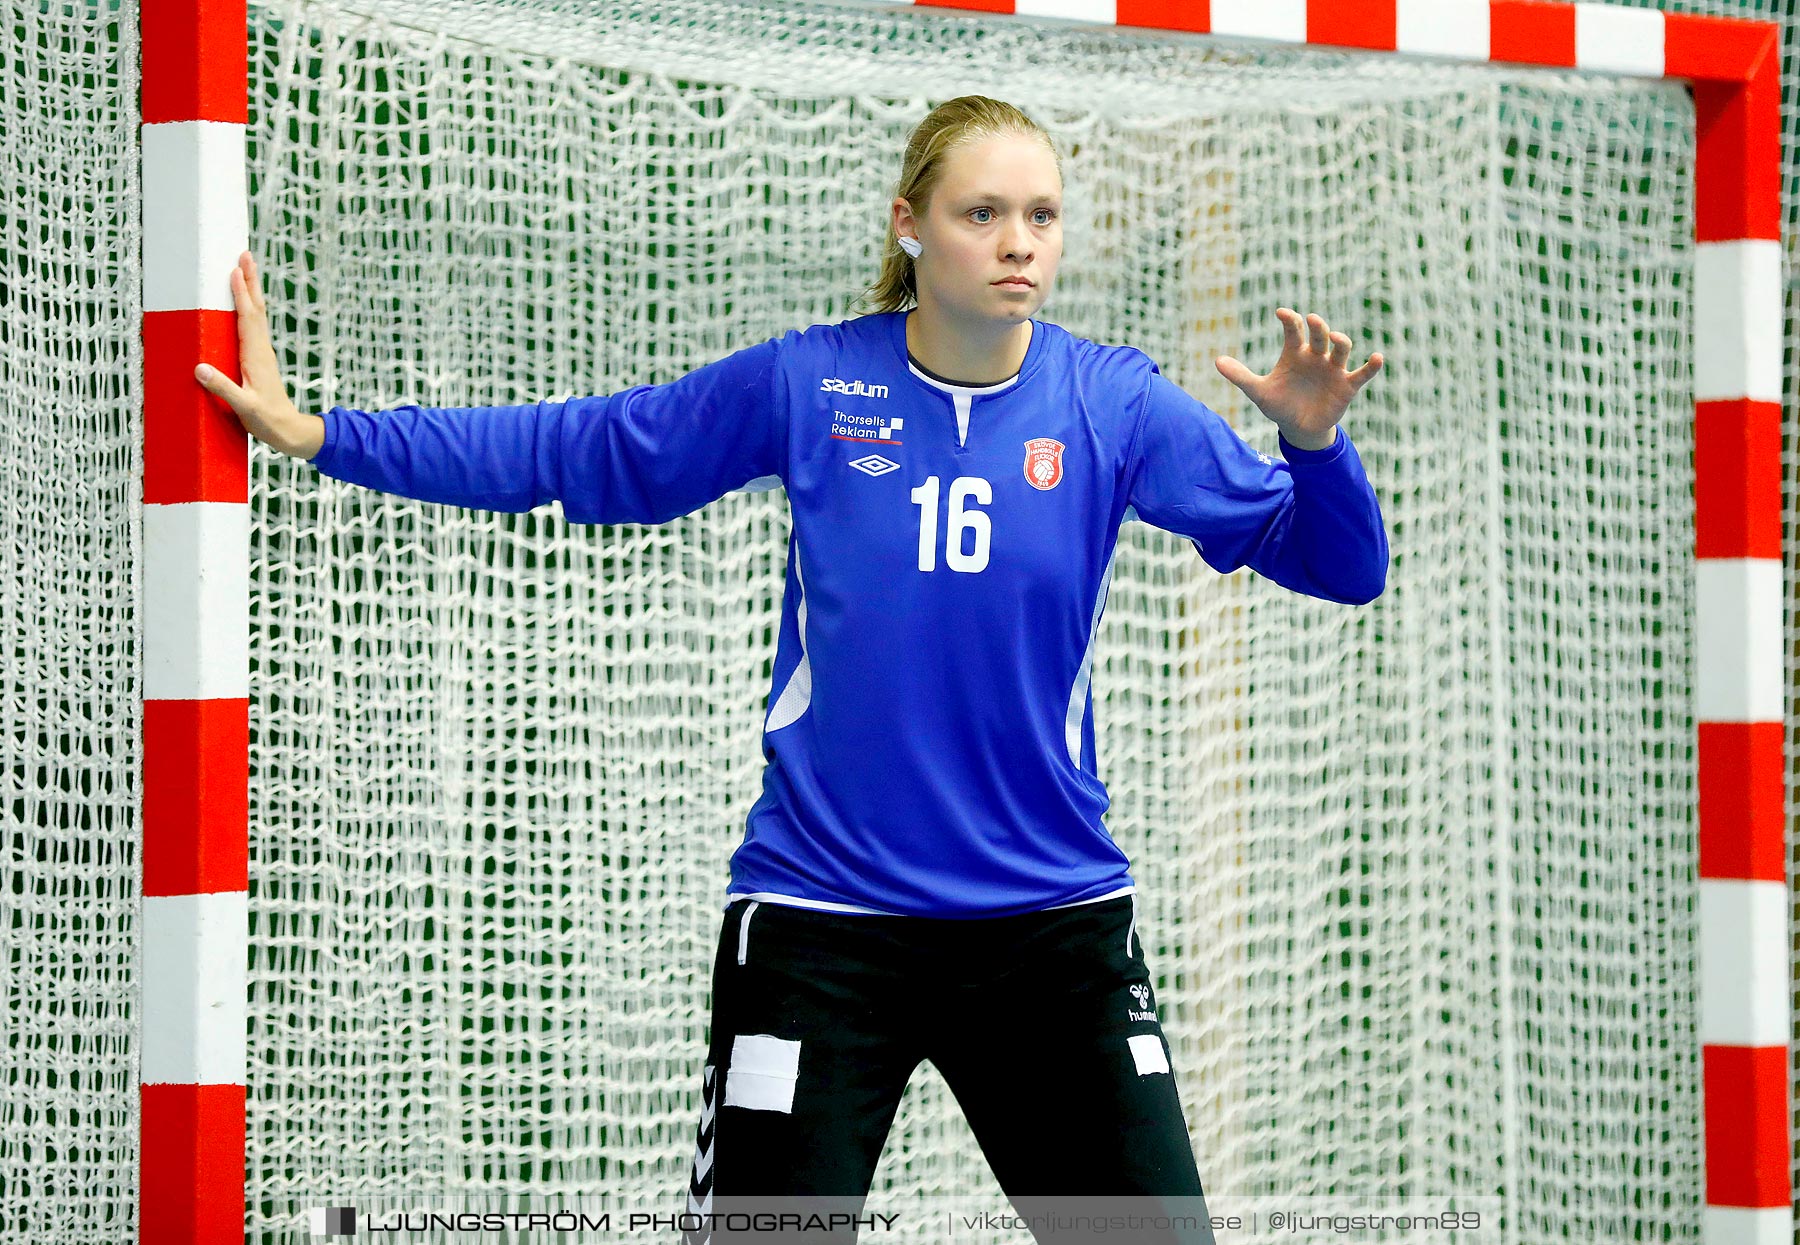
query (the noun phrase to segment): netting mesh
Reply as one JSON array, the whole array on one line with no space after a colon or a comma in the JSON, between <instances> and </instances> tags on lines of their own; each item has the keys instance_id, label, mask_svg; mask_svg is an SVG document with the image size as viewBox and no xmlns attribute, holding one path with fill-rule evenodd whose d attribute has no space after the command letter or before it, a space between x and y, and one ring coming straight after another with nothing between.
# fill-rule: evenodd
<instances>
[{"instance_id":1,"label":"netting mesh","mask_svg":"<svg viewBox=\"0 0 1800 1245\"><path fill-rule=\"evenodd\" d=\"M1134 527L1117 566L1097 678L1114 832L1138 866L1152 963L1182 976L1161 992L1209 1185L1242 1192L1497 1190L1503 1156L1525 1166L1549 1236L1569 1225L1561 1183L1609 1237L1637 1213L1619 1198L1639 1142L1599 1130L1584 1085L1639 1096L1624 1116L1695 1134L1688 883L1631 899L1646 866L1682 876L1692 859L1691 780L1658 744L1690 725L1684 709L1652 727L1644 658L1538 689L1613 633L1659 633L1679 706L1688 601L1679 583L1687 480L1685 99L1677 88L1534 83L1336 58L1211 58L1190 44L869 12L715 5L613 14L595 53L545 15L488 9L443 34L308 9L284 15L317 58L261 54L271 103L256 131L255 235L314 252L282 338L318 360L314 410L340 399L496 404L664 379L793 324L840 318L874 263L884 197L921 98L988 88L1032 109L1069 147L1069 242L1053 313L1084 336L1142 345L1181 382L1237 411L1207 352L1264 343L1276 302L1321 299L1339 328L1405 362L1357 421L1402 546L1389 603L1357 614L1209 573L1182 540ZM346 1065L330 1085L270 1076L254 1087L253 1184L268 1195L374 1190L400 1154L428 1181L525 1197L552 1180L665 1207L691 1162L710 958L727 855L759 783L758 733L788 519L780 496L734 496L667 528L595 532L385 500L272 460L263 491L293 523L259 527L263 585L317 567L258 658L284 708L260 697L256 798L307 792L302 818L258 819L258 844L308 867L258 875L259 944L299 927L334 963L254 973L254 1026L307 1066ZM992 1181L950 1096L928 1066L918 1072L876 1181L880 1198L979 1189ZM1647 1025L1628 975L1646 966L1683 990L1638 1067L1650 1093L1579 1064L1590 1050L1626 1048ZM1507 1074L1542 1091L1502 1157L1488 1143ZM1431 1007L1446 950L1479 972L1456 1008ZM1583 726L1624 769L1584 791ZM283 143L293 99L318 82L317 131ZM1693 1158L1661 1178L1691 1219L1699 1186ZM1667 770L1680 789L1648 820L1634 795ZM400 1084L416 1116L374 1115ZM1599 841L1589 879L1560 877ZM1433 1085L1470 1082L1444 1114ZM1599 932L1632 948L1570 949ZM426 5L383 18L429 25ZM1606 1175L1569 1175L1571 1152ZM294 1035L293 1016L334 1019Z\"/></svg>"},{"instance_id":2,"label":"netting mesh","mask_svg":"<svg viewBox=\"0 0 1800 1245\"><path fill-rule=\"evenodd\" d=\"M1250 575L1216 577L1183 541L1135 522L1124 527L1094 675L1100 767L1141 892L1139 920L1204 1181L1228 1193L1507 1194L1511 1240L1697 1238L1702 1195L1694 968L1690 304L1692 108L1680 86L1244 48L1014 19L822 4L624 3L598 11L407 0L373 18L318 4L255 7L250 25L252 232L291 389L299 406L512 403L661 381L790 327L845 318L874 267L902 140L934 101L977 90L1021 104L1065 151L1067 253L1044 315L1091 339L1137 345L1270 452L1275 432L1210 366L1220 352L1268 365L1277 303L1317 310L1391 364L1346 420L1383 502L1395 554L1387 596L1359 611L1299 598ZM691 1163L724 867L754 796L789 517L782 493L738 493L663 527L568 528L552 510L516 517L419 504L350 487L253 450L250 1233L285 1240L302 1209L380 1193L466 1193L498 1206L575 1193L673 1210ZM0 1183L22 1236L116 1242L136 1203L134 1016L137 558L136 13L44 13L10 0L15 46L105 79L0 77L0 165L16 193L0 206L0 496L4 719L7 1074L0 1089ZM927 1064L914 1077L883 1158L871 1207L994 1186L953 1099Z\"/></svg>"},{"instance_id":3,"label":"netting mesh","mask_svg":"<svg viewBox=\"0 0 1800 1245\"><path fill-rule=\"evenodd\" d=\"M137 62L135 17L84 11L48 13L8 1L0 12L0 382L0 887L0 1202L0 1236L117 1245L135 1222L137 1139L136 1101L138 657L141 463Z\"/></svg>"}]
</instances>

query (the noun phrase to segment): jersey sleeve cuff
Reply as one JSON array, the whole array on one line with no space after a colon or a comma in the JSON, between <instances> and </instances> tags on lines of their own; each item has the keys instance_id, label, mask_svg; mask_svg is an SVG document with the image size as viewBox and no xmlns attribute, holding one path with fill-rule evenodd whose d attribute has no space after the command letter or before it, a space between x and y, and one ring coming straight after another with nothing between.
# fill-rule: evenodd
<instances>
[{"instance_id":1,"label":"jersey sleeve cuff","mask_svg":"<svg viewBox=\"0 0 1800 1245\"><path fill-rule=\"evenodd\" d=\"M334 438L335 422L332 410L319 413L325 424L323 441L319 450L307 462L322 471L327 470L327 463L334 446Z\"/></svg>"},{"instance_id":2,"label":"jersey sleeve cuff","mask_svg":"<svg viewBox=\"0 0 1800 1245\"><path fill-rule=\"evenodd\" d=\"M1291 463L1311 465L1323 465L1334 461L1344 455L1348 442L1347 433L1339 426L1332 444L1320 450L1309 450L1292 445L1282 434L1278 433L1279 449L1284 459Z\"/></svg>"}]
</instances>

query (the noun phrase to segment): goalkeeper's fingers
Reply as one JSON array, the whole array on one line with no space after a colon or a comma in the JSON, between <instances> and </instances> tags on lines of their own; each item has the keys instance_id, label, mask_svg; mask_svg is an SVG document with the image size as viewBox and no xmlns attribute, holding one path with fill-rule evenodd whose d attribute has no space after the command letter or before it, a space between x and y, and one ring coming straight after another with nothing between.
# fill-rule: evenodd
<instances>
[{"instance_id":1,"label":"goalkeeper's fingers","mask_svg":"<svg viewBox=\"0 0 1800 1245\"><path fill-rule=\"evenodd\" d=\"M257 430L250 425L250 418L256 409L256 395L209 363L203 363L194 370L194 380L200 381L200 387L232 409L247 431L253 433Z\"/></svg>"},{"instance_id":2,"label":"goalkeeper's fingers","mask_svg":"<svg viewBox=\"0 0 1800 1245\"><path fill-rule=\"evenodd\" d=\"M203 387L230 407L247 433L284 454L309 458L322 441L321 417L303 415L284 398L275 409L257 393L236 383L213 367L203 363L195 369L196 379Z\"/></svg>"}]
</instances>

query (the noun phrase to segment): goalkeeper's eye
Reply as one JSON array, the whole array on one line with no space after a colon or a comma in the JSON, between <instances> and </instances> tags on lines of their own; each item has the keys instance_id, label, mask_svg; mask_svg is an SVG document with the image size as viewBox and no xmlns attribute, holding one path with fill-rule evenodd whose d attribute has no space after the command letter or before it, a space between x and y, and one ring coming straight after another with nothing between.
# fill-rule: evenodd
<instances>
[{"instance_id":1,"label":"goalkeeper's eye","mask_svg":"<svg viewBox=\"0 0 1800 1245\"><path fill-rule=\"evenodd\" d=\"M1055 210L1046 208L1035 209L1033 214L1034 222L1041 227L1047 226L1055 220L1058 214ZM994 209L981 207L971 210L969 214L973 216L979 213L985 213L992 216ZM974 222L978 224L991 223L987 220L983 219ZM1037 220L1038 216L1047 219Z\"/></svg>"}]
</instances>

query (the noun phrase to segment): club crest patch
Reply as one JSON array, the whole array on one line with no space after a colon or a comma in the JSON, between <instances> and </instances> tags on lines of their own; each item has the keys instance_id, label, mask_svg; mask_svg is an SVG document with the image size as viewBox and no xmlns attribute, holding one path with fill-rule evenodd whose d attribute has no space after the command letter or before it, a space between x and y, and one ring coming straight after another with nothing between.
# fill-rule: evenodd
<instances>
[{"instance_id":1,"label":"club crest patch","mask_svg":"<svg viewBox=\"0 0 1800 1245\"><path fill-rule=\"evenodd\" d=\"M1063 443L1051 438L1036 438L1025 442L1026 453L1023 468L1025 477L1032 486L1040 490L1048 490L1056 487L1063 477L1062 461Z\"/></svg>"}]
</instances>

